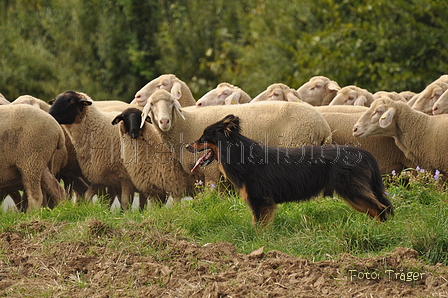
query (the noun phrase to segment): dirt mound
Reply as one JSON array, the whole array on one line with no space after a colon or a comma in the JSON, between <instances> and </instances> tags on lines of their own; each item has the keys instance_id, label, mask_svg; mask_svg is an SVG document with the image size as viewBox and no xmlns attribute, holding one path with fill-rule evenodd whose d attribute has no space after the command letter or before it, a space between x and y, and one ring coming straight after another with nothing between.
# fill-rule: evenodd
<instances>
[{"instance_id":1,"label":"dirt mound","mask_svg":"<svg viewBox=\"0 0 448 298\"><path fill-rule=\"evenodd\" d=\"M278 251L265 251L261 248L247 255L237 253L233 245L226 243L207 244L202 246L180 239L174 239L164 235L154 235L150 241L158 244L159 251L155 255L134 253L128 249L112 249L102 242L60 242L49 245L44 244L44 238L58 229L36 221L28 226L28 234L13 231L0 234L0 293L9 297L37 297L41 296L64 297L424 297L448 295L448 277L447 266L442 265L430 266L420 261L415 250L399 247L392 252L381 257L363 258L346 255L331 261L314 262L290 256ZM98 221L92 221L89 225L89 232L94 237L120 237L129 232L122 230L116 231Z\"/></svg>"}]
</instances>

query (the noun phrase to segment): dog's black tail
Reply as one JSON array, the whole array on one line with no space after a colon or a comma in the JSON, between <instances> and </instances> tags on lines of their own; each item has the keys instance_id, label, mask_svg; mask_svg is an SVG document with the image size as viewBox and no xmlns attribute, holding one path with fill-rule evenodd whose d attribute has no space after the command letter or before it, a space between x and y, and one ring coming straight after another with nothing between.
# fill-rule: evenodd
<instances>
[{"instance_id":1,"label":"dog's black tail","mask_svg":"<svg viewBox=\"0 0 448 298\"><path fill-rule=\"evenodd\" d=\"M363 157L367 159L369 166L372 172L371 183L371 189L373 193L379 202L387 208L380 214L380 220L385 221L389 215L392 216L394 215L394 210L392 204L386 196L384 185L379 167L378 163L372 154L367 154Z\"/></svg>"}]
</instances>

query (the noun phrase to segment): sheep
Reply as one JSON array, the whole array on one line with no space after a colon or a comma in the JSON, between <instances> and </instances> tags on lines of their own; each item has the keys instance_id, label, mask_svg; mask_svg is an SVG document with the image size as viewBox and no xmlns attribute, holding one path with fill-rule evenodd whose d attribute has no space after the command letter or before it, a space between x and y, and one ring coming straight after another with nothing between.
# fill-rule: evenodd
<instances>
[{"instance_id":1,"label":"sheep","mask_svg":"<svg viewBox=\"0 0 448 298\"><path fill-rule=\"evenodd\" d=\"M379 137L364 139L357 139L352 134L353 126L362 115L369 108L361 106L339 106L326 106L316 107L328 123L332 131L332 142L339 145L350 145L362 148L370 152L377 160L382 174L390 173L394 170L398 172L407 167L413 166L413 163L405 157L403 152L396 146L393 138L387 137Z\"/></svg>"},{"instance_id":2,"label":"sheep","mask_svg":"<svg viewBox=\"0 0 448 298\"><path fill-rule=\"evenodd\" d=\"M397 94L401 95L408 103L416 94L416 93L411 91L402 91Z\"/></svg>"},{"instance_id":3,"label":"sheep","mask_svg":"<svg viewBox=\"0 0 448 298\"><path fill-rule=\"evenodd\" d=\"M0 105L9 105L10 103L0 92Z\"/></svg>"},{"instance_id":4,"label":"sheep","mask_svg":"<svg viewBox=\"0 0 448 298\"><path fill-rule=\"evenodd\" d=\"M13 104L25 104L33 106L42 110L48 112L50 105L44 101L30 95L24 95L20 96L12 102L10 103Z\"/></svg>"},{"instance_id":5,"label":"sheep","mask_svg":"<svg viewBox=\"0 0 448 298\"><path fill-rule=\"evenodd\" d=\"M433 115L446 114L448 113L448 88L439 98L434 104L433 107Z\"/></svg>"},{"instance_id":6,"label":"sheep","mask_svg":"<svg viewBox=\"0 0 448 298\"><path fill-rule=\"evenodd\" d=\"M409 160L411 160L414 164L431 171L438 170L443 173L448 173L448 157L445 151L448 145L448 137L446 129L448 125L448 115L430 116L424 113L415 110L405 103L394 101L385 97L376 100L372 105L359 119L353 128L353 136L360 138L364 138L376 136L382 136L393 137L396 144Z\"/></svg>"},{"instance_id":7,"label":"sheep","mask_svg":"<svg viewBox=\"0 0 448 298\"><path fill-rule=\"evenodd\" d=\"M185 82L179 79L173 74L165 74L154 79L147 84L143 87L135 94L135 98L131 102L131 104L136 104L142 107L146 104L147 100L156 90L160 89L165 90L171 93L179 102L183 107L196 105L196 102L192 94L190 89Z\"/></svg>"},{"instance_id":8,"label":"sheep","mask_svg":"<svg viewBox=\"0 0 448 298\"><path fill-rule=\"evenodd\" d=\"M297 89L299 96L301 100L310 104L314 106L319 106L328 105L331 101L336 95L341 88L338 83L324 76L314 76L307 82Z\"/></svg>"},{"instance_id":9,"label":"sheep","mask_svg":"<svg viewBox=\"0 0 448 298\"><path fill-rule=\"evenodd\" d=\"M202 107L214 105L221 105L240 104L247 103L252 100L248 94L238 87L225 82L218 84L216 88L208 92L197 101L196 104L197 107Z\"/></svg>"},{"instance_id":10,"label":"sheep","mask_svg":"<svg viewBox=\"0 0 448 298\"><path fill-rule=\"evenodd\" d=\"M49 112L57 121L64 126L75 148L79 164L84 175L92 185L89 188L86 193L86 197L89 198L93 196L96 189L100 186L111 188L115 190L121 189L121 197L120 202L123 209L128 209L129 205L129 201L134 192L135 188L124 166L119 157L120 151L119 137L116 128L110 124L117 113L111 113L101 112L90 97L83 93L71 91L67 91L58 95L50 108Z\"/></svg>"},{"instance_id":11,"label":"sheep","mask_svg":"<svg viewBox=\"0 0 448 298\"><path fill-rule=\"evenodd\" d=\"M60 163L65 158L67 163L58 171L56 176L62 180L64 184L66 190L70 195L73 191L75 195L75 200L86 192L89 186L87 179L83 175L79 165L74 147L64 128L62 128L64 132L65 140L65 145L67 153L66 157L62 156L62 154L59 154L55 157L56 163ZM15 100L10 104L25 104L29 105L34 106L44 111L48 112L50 108L50 104L47 103L42 100L29 95L22 95Z\"/></svg>"},{"instance_id":12,"label":"sheep","mask_svg":"<svg viewBox=\"0 0 448 298\"><path fill-rule=\"evenodd\" d=\"M393 100L405 102L407 102L407 101L403 96L398 93L394 91L390 92L386 91L378 91L373 94L373 98L376 99L384 96L388 97Z\"/></svg>"},{"instance_id":13,"label":"sheep","mask_svg":"<svg viewBox=\"0 0 448 298\"><path fill-rule=\"evenodd\" d=\"M190 172L197 158L186 151L185 145L195 140L202 132L207 125L218 121L227 114L234 114L242 119L242 126L248 137L262 142L267 145L284 147L306 145L310 144L321 145L327 141L331 142L330 128L324 118L310 105L306 103L290 102L263 102L245 105L211 106L198 109L194 107L181 108L176 99L163 89L154 93L149 99L143 110L143 120L149 113L154 125L163 142L171 146L175 161L182 164L184 171ZM201 174L205 174L206 183L216 182L220 177L217 165L214 167L210 166L204 169L199 169Z\"/></svg>"},{"instance_id":14,"label":"sheep","mask_svg":"<svg viewBox=\"0 0 448 298\"><path fill-rule=\"evenodd\" d=\"M300 101L298 92L294 89L293 89L286 85L281 83L276 83L271 85L264 91L251 100L250 103L253 103L265 101L283 101L296 102Z\"/></svg>"},{"instance_id":15,"label":"sheep","mask_svg":"<svg viewBox=\"0 0 448 298\"><path fill-rule=\"evenodd\" d=\"M3 152L0 165L0 189L15 188L24 188L27 199L27 212L38 209L45 205L43 191L48 194L53 199L55 204L59 203L65 196L64 190L54 177L53 170L53 162L55 154L59 150L65 151L65 138L62 129L52 117L47 113L29 105L2 105L0 108L0 117L2 120L0 124L0 151Z\"/></svg>"},{"instance_id":16,"label":"sheep","mask_svg":"<svg viewBox=\"0 0 448 298\"><path fill-rule=\"evenodd\" d=\"M407 103L412 106L413 109L423 112L427 114L432 115L433 111L433 106L436 101L440 98L444 91L448 89L448 75L442 75L436 80L431 83L417 96Z\"/></svg>"},{"instance_id":17,"label":"sheep","mask_svg":"<svg viewBox=\"0 0 448 298\"><path fill-rule=\"evenodd\" d=\"M95 104L98 109L103 112L121 112L128 108L134 106L132 105L127 103L119 100L109 100L107 101L95 101Z\"/></svg>"},{"instance_id":18,"label":"sheep","mask_svg":"<svg viewBox=\"0 0 448 298\"><path fill-rule=\"evenodd\" d=\"M369 107L374 100L373 94L367 90L353 85L349 85L342 88L338 91L336 95L330 103L329 105L346 105L365 106Z\"/></svg>"},{"instance_id":19,"label":"sheep","mask_svg":"<svg viewBox=\"0 0 448 298\"><path fill-rule=\"evenodd\" d=\"M112 124L119 124L119 133L121 140L121 148L123 163L133 183L139 191L143 193L145 197L158 197L162 203L165 203L166 194L171 194L175 202L180 202L183 196L187 195L192 196L195 189L195 182L205 178L198 175L190 175L183 170L180 164L171 161L172 155L169 148L162 141L159 134L151 124L145 122L140 130L142 115L141 109L133 108L128 108L120 114L115 117ZM144 204L140 201L142 209Z\"/></svg>"}]
</instances>

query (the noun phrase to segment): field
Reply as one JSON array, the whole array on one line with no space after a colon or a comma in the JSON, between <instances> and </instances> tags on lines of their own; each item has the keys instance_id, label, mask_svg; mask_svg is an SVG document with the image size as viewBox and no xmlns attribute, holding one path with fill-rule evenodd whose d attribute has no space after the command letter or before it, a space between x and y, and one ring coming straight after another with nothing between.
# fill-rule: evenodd
<instances>
[{"instance_id":1,"label":"field","mask_svg":"<svg viewBox=\"0 0 448 298\"><path fill-rule=\"evenodd\" d=\"M43 209L30 214L2 213L0 224L0 295L11 297L448 297L448 197L441 179L421 170L409 170L398 175L385 177L388 194L395 207L395 216L385 223L379 223L353 210L339 198L319 198L308 202L280 205L271 225L264 228L252 226L249 210L235 193L221 185L215 188L198 187L196 199L165 207L153 206L147 210L113 211L104 202L63 203L54 209Z\"/></svg>"}]
</instances>

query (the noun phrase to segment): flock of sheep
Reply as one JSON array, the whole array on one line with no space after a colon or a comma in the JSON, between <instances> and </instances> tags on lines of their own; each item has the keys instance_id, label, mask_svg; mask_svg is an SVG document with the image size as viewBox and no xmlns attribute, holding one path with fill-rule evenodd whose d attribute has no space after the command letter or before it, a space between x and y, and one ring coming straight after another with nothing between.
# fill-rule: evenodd
<instances>
[{"instance_id":1,"label":"flock of sheep","mask_svg":"<svg viewBox=\"0 0 448 298\"><path fill-rule=\"evenodd\" d=\"M167 74L154 79L137 92L130 104L120 101L94 101L85 93L69 91L59 94L51 104L28 95L21 96L12 102L0 95L0 149L3 153L0 162L0 198L11 197L19 210L30 211L46 206L53 207L66 198L90 199L96 194L107 195L112 201L116 196L124 210L132 204L135 193L139 194L141 209L152 198L164 204L170 195L177 203L182 197L194 195L196 181L216 183L222 176L218 162L191 173L198 156L186 151L185 146L200 136L205 127L220 120L229 113L240 117L243 134L266 145L288 147L312 144L319 145L337 144L359 146L371 152L377 160L383 174L406 167L420 167L430 171L448 172L448 159L444 149L448 139L448 116L439 114L448 113L448 75L444 75L428 85L421 93L380 91L373 93L356 86L339 87L338 83L323 76L315 76L296 90L280 83L273 84L252 99L243 89L223 82L196 101L187 85L173 74Z\"/></svg>"}]
</instances>

